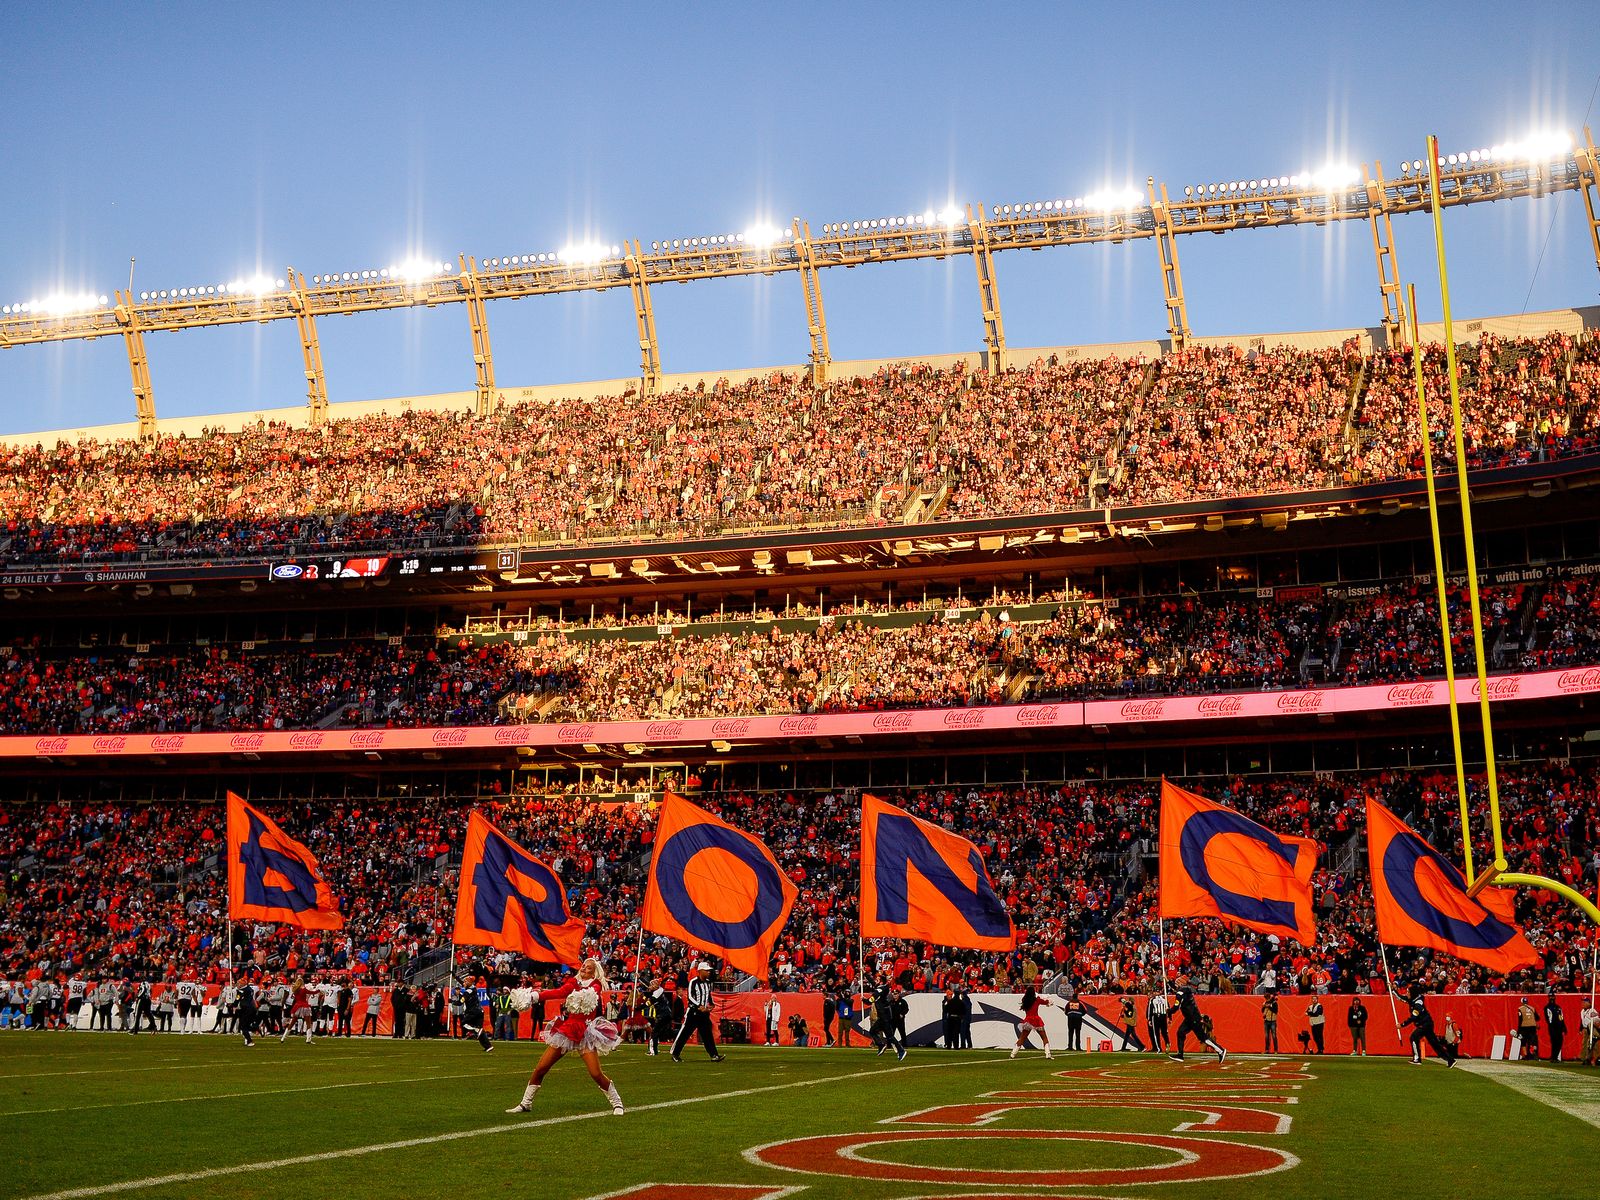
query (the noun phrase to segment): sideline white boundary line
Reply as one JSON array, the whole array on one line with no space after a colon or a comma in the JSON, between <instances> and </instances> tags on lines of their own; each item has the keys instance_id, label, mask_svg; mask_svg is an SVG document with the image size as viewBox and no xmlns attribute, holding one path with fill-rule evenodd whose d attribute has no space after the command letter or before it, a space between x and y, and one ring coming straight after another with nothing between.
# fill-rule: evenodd
<instances>
[{"instance_id":1,"label":"sideline white boundary line","mask_svg":"<svg viewBox=\"0 0 1600 1200\"><path fill-rule=\"evenodd\" d=\"M1600 1086L1592 1079L1581 1076L1577 1071L1563 1071L1538 1066L1475 1060L1458 1062L1458 1067L1472 1074L1490 1079L1508 1088L1600 1129Z\"/></svg>"},{"instance_id":2,"label":"sideline white boundary line","mask_svg":"<svg viewBox=\"0 0 1600 1200\"><path fill-rule=\"evenodd\" d=\"M337 1160L499 1134L612 1116L607 1108L580 1113L491 1126L271 1160L225 1166L33 1195L22 1200L74 1200L118 1193ZM869 1077L879 1077L911 1071L975 1065L993 1065L987 1058L957 1062L941 1062L867 1070L786 1083L651 1103L627 1110L631 1113L648 1112Z\"/></svg>"},{"instance_id":3,"label":"sideline white boundary line","mask_svg":"<svg viewBox=\"0 0 1600 1200\"><path fill-rule=\"evenodd\" d=\"M220 1094L156 1098L143 1100L46 1108L0 1111L0 1118L146 1106L226 1100L259 1096L288 1095L322 1091L372 1087L496 1075L503 1075L504 1071L476 1071L453 1074L433 1074L419 1077L371 1080L291 1088L268 1089Z\"/></svg>"}]
</instances>

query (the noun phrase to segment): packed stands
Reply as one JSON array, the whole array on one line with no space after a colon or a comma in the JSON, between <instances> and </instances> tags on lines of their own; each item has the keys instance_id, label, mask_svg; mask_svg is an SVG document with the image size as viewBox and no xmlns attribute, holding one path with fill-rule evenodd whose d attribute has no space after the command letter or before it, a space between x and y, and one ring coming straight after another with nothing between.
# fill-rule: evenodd
<instances>
[{"instance_id":1,"label":"packed stands","mask_svg":"<svg viewBox=\"0 0 1600 1200\"><path fill-rule=\"evenodd\" d=\"M590 945L624 978L635 968L640 891L654 827L649 805L532 790L475 797L273 803L277 817L315 852L348 917L346 929L332 934L253 924L235 928L241 959L265 971L328 970L379 984L407 977L408 967L448 943L466 811L476 803L564 879L574 911L590 923ZM1154 781L994 786L965 785L896 793L895 802L976 840L1026 942L1010 956L959 952L912 944L869 944L868 955L937 988L956 971L975 987L1003 989L1018 979L1027 957L1096 991L1159 987L1159 957L1152 875L1158 787ZM0 938L0 978L90 975L219 978L224 956L221 807L195 804L117 805L15 805L0 809L0 864L5 892ZM1361 827L1365 798L1376 796L1405 815L1446 854L1460 854L1452 777L1430 770L1309 777L1211 778L1190 784L1278 830L1314 836L1323 847L1316 879L1318 945L1303 948L1203 920L1167 923L1168 971L1189 973L1213 991L1250 990L1270 962L1287 990L1364 990L1377 972ZM801 894L772 964L776 987L829 987L855 977L857 795L849 792L741 792L695 792L696 798L743 828L758 829ZM1600 763L1528 762L1501 770L1500 791L1512 868L1550 873L1592 893L1600 867ZM1430 986L1447 992L1573 985L1585 978L1590 936L1575 909L1543 893L1522 892L1518 915L1546 962L1507 981L1451 959L1391 950L1395 971L1426 972ZM653 935L645 940L645 974L686 970L686 949ZM1486 792L1480 776L1471 781L1475 834L1486 838ZM510 956L490 955L490 969L516 971Z\"/></svg>"},{"instance_id":2,"label":"packed stands","mask_svg":"<svg viewBox=\"0 0 1600 1200\"><path fill-rule=\"evenodd\" d=\"M164 436L153 443L85 441L0 449L0 562L7 565L175 560L403 550L493 542L606 541L804 526L867 526L1206 499L1376 482L1419 472L1409 354L1381 349L1366 359L1351 345L1335 349L1199 347L1160 360L1037 361L999 377L908 365L815 387L778 372L730 386L514 405L487 416L421 410L338 421L316 429L270 424L194 438ZM1600 344L1592 335L1503 340L1487 335L1461 352L1470 455L1480 467L1542 460L1590 451L1600 435ZM1446 399L1441 348L1429 347L1427 380L1442 460Z\"/></svg>"},{"instance_id":3,"label":"packed stands","mask_svg":"<svg viewBox=\"0 0 1600 1200\"><path fill-rule=\"evenodd\" d=\"M1325 597L1285 602L1241 592L1054 602L1043 596L1025 609L1001 605L922 610L908 624L877 623L854 614L791 620L681 624L641 642L608 634L609 620L528 631L526 641L452 634L430 639L383 638L294 645L222 644L84 648L46 645L35 635L0 652L0 733L108 733L459 725L812 713L1276 689L1410 680L1443 674L1434 587L1406 580L1357 598ZM1486 640L1496 670L1543 669L1600 663L1600 589L1591 575L1534 584L1493 585L1483 590ZM1450 591L1456 668L1470 671L1473 661L1464 585Z\"/></svg>"}]
</instances>

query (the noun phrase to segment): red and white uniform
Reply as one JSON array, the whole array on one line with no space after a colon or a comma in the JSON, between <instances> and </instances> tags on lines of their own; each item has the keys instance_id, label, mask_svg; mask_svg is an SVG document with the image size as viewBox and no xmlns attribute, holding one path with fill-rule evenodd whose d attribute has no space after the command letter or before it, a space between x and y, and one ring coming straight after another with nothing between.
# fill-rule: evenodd
<instances>
[{"instance_id":1,"label":"red and white uniform","mask_svg":"<svg viewBox=\"0 0 1600 1200\"><path fill-rule=\"evenodd\" d=\"M582 982L575 976L571 976L556 989L534 993L534 1002L562 1000L562 1008L556 1020L538 1035L544 1043L565 1051L594 1051L602 1055L608 1054L620 1044L621 1036L615 1024L604 1017L604 992L594 980Z\"/></svg>"},{"instance_id":2,"label":"red and white uniform","mask_svg":"<svg viewBox=\"0 0 1600 1200\"><path fill-rule=\"evenodd\" d=\"M1045 1027L1040 1007L1047 1002L1031 987L1026 990L1023 1000L1023 1010L1022 1023L1037 1029L1041 1030Z\"/></svg>"},{"instance_id":3,"label":"red and white uniform","mask_svg":"<svg viewBox=\"0 0 1600 1200\"><path fill-rule=\"evenodd\" d=\"M303 985L294 989L291 1011L293 1016L297 1018L303 1013L309 1018L311 1008L309 990Z\"/></svg>"}]
</instances>

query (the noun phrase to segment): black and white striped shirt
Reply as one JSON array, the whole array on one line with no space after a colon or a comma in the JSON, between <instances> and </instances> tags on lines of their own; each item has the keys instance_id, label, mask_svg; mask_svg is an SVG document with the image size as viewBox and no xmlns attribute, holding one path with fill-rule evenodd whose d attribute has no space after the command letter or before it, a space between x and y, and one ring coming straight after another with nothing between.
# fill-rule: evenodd
<instances>
[{"instance_id":1,"label":"black and white striped shirt","mask_svg":"<svg viewBox=\"0 0 1600 1200\"><path fill-rule=\"evenodd\" d=\"M711 1007L712 986L709 980L696 977L689 982L688 989L688 1003L696 1008L707 1009Z\"/></svg>"}]
</instances>

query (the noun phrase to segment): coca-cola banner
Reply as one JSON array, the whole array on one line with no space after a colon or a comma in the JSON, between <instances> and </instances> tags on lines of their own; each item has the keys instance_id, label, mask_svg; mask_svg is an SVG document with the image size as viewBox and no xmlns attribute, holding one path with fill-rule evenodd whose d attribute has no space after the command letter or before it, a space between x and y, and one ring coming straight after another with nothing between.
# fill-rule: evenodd
<instances>
[{"instance_id":1,"label":"coca-cola banner","mask_svg":"<svg viewBox=\"0 0 1600 1200\"><path fill-rule=\"evenodd\" d=\"M917 733L945 736L967 732L1349 713L1444 705L1445 682L1422 682L1308 690L881 712L436 728L197 733L0 736L0 758L30 758L364 752L633 743L656 745L721 741L763 741ZM1494 677L1488 683L1492 702L1600 693L1600 666ZM1477 703L1477 680L1457 680L1457 695L1462 703Z\"/></svg>"}]
</instances>

